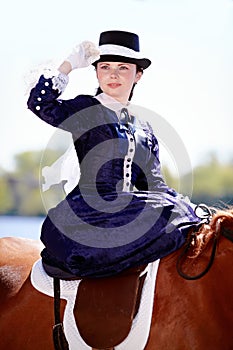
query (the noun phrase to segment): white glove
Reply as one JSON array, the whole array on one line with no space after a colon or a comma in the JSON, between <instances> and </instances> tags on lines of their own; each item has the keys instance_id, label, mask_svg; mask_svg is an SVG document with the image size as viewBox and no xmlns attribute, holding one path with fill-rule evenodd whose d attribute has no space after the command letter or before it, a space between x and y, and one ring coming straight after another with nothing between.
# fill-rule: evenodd
<instances>
[{"instance_id":1,"label":"white glove","mask_svg":"<svg viewBox=\"0 0 233 350\"><path fill-rule=\"evenodd\" d=\"M95 44L89 41L85 41L75 47L72 52L67 58L66 61L68 61L71 65L72 69L81 68L87 67L100 58L100 51L96 48Z\"/></svg>"}]
</instances>

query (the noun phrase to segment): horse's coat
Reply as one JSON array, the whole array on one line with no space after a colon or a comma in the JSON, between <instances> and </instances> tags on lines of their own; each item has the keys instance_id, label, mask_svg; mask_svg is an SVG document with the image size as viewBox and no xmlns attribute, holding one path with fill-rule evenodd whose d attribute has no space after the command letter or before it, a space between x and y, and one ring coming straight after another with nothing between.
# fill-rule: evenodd
<instances>
[{"instance_id":1,"label":"horse's coat","mask_svg":"<svg viewBox=\"0 0 233 350\"><path fill-rule=\"evenodd\" d=\"M220 235L219 237L216 255L213 265L208 273L203 277L195 281L186 280L177 275L176 264L180 250L162 259L160 263L156 285L154 307L150 335L145 350L232 350L233 342L232 328L233 322L233 281L232 277L233 255L233 245L231 241ZM24 239L4 238L0 240L0 264L2 273L0 280L0 299L1 303L0 324L1 333L0 342L0 348L10 350L53 350L52 334L53 318L53 299L42 294L35 290L30 283L28 276L33 262L38 258L40 249L38 243ZM211 239L206 248L195 258L187 258L184 264L184 271L190 275L195 275L205 268L209 260L211 249ZM233 211L226 215L220 213L221 228L225 226L229 229L233 230ZM212 228L219 234L217 226L218 220L213 218ZM12 281L12 277L16 276L18 272L20 277ZM64 310L64 301L62 301L62 310Z\"/></svg>"}]
</instances>

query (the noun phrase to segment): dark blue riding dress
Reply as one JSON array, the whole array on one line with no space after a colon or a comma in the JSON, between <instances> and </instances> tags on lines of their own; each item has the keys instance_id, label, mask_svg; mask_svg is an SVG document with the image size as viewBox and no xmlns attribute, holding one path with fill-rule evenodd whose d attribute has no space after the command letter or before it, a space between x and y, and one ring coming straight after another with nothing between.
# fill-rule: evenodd
<instances>
[{"instance_id":1,"label":"dark blue riding dress","mask_svg":"<svg viewBox=\"0 0 233 350\"><path fill-rule=\"evenodd\" d=\"M127 115L127 110L123 110L124 117L120 122L116 112L112 109L101 103L99 99L88 95L80 95L70 100L59 100L60 91L54 87L54 79L46 78L42 75L37 84L32 90L28 102L28 108L40 118L54 127L58 127L71 133L79 162L81 175L78 185L54 208L50 209L42 227L41 239L45 247L41 254L44 267L48 274L62 278L71 277L100 277L113 275L129 268L146 264L167 255L181 247L185 240L189 229L200 221L193 211L193 205L172 189L166 185L161 174L160 163L158 157L158 143L149 124L131 116Z\"/></svg>"}]
</instances>

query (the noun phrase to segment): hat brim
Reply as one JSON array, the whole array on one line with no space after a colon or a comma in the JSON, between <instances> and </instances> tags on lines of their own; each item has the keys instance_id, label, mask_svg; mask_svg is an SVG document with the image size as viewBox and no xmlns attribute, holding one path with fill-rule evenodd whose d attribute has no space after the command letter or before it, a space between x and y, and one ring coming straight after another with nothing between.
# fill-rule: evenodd
<instances>
[{"instance_id":1,"label":"hat brim","mask_svg":"<svg viewBox=\"0 0 233 350\"><path fill-rule=\"evenodd\" d=\"M145 58L137 58L127 57L119 55L111 55L105 54L107 55L100 55L100 59L99 59L93 63L91 63L95 66L100 62L121 62L135 64L141 68L144 69L148 68L151 64L151 62L149 59Z\"/></svg>"}]
</instances>

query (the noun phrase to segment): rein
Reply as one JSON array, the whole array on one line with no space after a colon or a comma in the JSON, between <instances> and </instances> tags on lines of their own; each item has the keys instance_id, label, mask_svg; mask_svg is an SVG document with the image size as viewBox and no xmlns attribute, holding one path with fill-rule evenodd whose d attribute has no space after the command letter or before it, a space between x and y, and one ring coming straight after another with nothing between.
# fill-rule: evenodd
<instances>
[{"instance_id":1,"label":"rein","mask_svg":"<svg viewBox=\"0 0 233 350\"><path fill-rule=\"evenodd\" d=\"M193 241L195 242L196 240L196 229L190 236L189 240L186 244L184 250L183 250L178 258L176 266L178 274L183 278L187 280L196 280L204 276L210 269L214 261L215 256L216 252L218 236L217 234L214 234L213 238L213 244L211 253L209 261L205 269L199 274L195 276L192 276L188 275L182 271L182 258L186 255L189 250L191 246ZM202 220L200 224L209 224L210 220L212 216L212 213L208 206L204 204L200 204L195 208L195 212L198 217L202 219ZM228 229L226 228L222 228L221 233L224 237L228 239L233 243L233 230ZM197 213L200 208L202 210L201 214Z\"/></svg>"},{"instance_id":2,"label":"rein","mask_svg":"<svg viewBox=\"0 0 233 350\"><path fill-rule=\"evenodd\" d=\"M215 235L213 239L213 244L209 262L208 263L206 267L201 273L194 276L192 276L185 274L182 270L182 266L181 268L182 263L182 259L186 254L189 250L194 239L195 240L196 239L196 235L194 232L190 237L190 239L187 244L185 248L178 258L176 266L178 274L183 278L187 280L195 280L199 279L205 275L210 269L214 261L215 256L216 252L217 242L217 236Z\"/></svg>"},{"instance_id":3,"label":"rein","mask_svg":"<svg viewBox=\"0 0 233 350\"><path fill-rule=\"evenodd\" d=\"M191 246L193 241L195 242L196 240L196 231L194 231L190 236L189 240L186 244L184 250L183 250L178 258L176 266L178 274L183 278L187 280L196 280L202 278L210 269L214 261L217 245L217 240L218 238L216 234L214 235L213 240L213 244L209 262L208 263L205 269L200 273L194 276L187 275L187 274L182 271L182 258L186 255L189 250ZM212 213L208 206L204 204L199 204L195 209L195 213L198 217L202 219L201 223L199 224L208 224L212 216ZM197 214L199 209L201 209L201 214Z\"/></svg>"}]
</instances>

